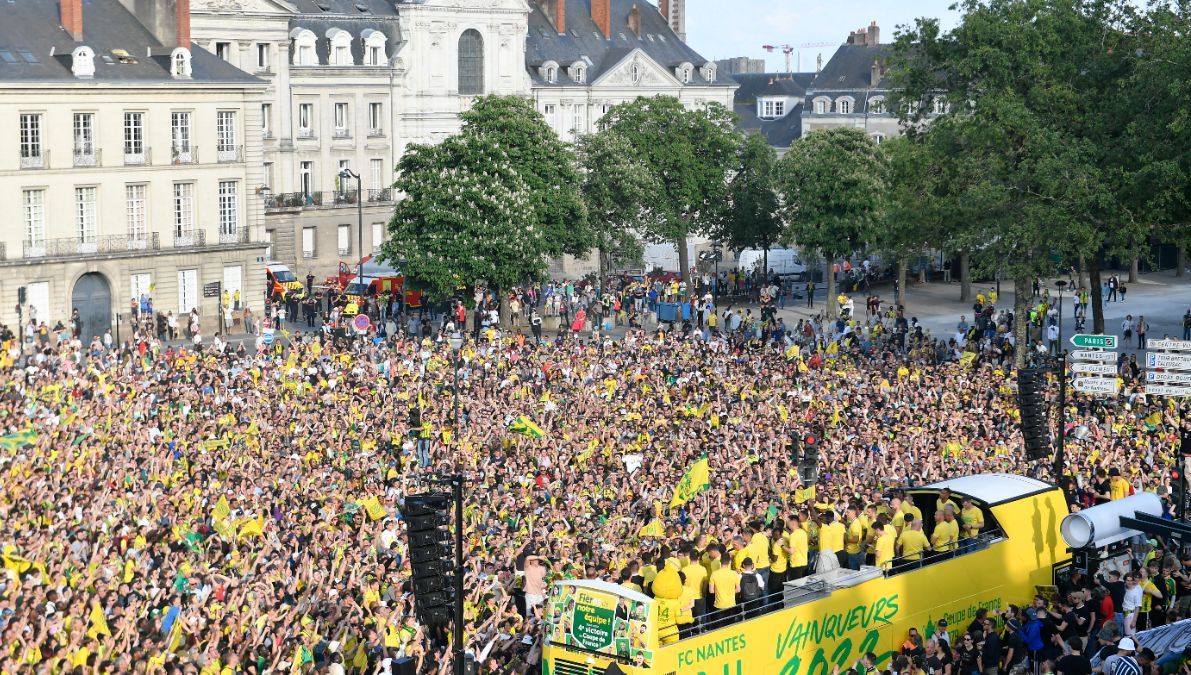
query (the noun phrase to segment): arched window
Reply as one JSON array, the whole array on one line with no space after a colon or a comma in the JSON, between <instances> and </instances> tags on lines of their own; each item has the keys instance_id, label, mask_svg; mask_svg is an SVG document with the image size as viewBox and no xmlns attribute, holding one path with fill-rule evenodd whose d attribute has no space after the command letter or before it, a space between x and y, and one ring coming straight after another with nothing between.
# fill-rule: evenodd
<instances>
[{"instance_id":1,"label":"arched window","mask_svg":"<svg viewBox=\"0 0 1191 675\"><path fill-rule=\"evenodd\" d=\"M684 84L689 84L691 80L693 70L693 66L689 63L683 63L675 68L675 75L680 82Z\"/></svg>"},{"instance_id":2,"label":"arched window","mask_svg":"<svg viewBox=\"0 0 1191 675\"><path fill-rule=\"evenodd\" d=\"M836 100L836 112L840 114L852 114L853 102L852 98L842 97Z\"/></svg>"},{"instance_id":3,"label":"arched window","mask_svg":"<svg viewBox=\"0 0 1191 675\"><path fill-rule=\"evenodd\" d=\"M884 114L886 111L886 100L882 97L875 97L869 100L869 112L872 114Z\"/></svg>"},{"instance_id":4,"label":"arched window","mask_svg":"<svg viewBox=\"0 0 1191 675\"><path fill-rule=\"evenodd\" d=\"M702 68L702 74L704 78L709 84L716 80L717 70L714 62L706 62Z\"/></svg>"},{"instance_id":5,"label":"arched window","mask_svg":"<svg viewBox=\"0 0 1191 675\"><path fill-rule=\"evenodd\" d=\"M460 95L480 95L484 93L484 66L483 39L480 33L472 28L463 32L459 39L458 46L458 87Z\"/></svg>"},{"instance_id":6,"label":"arched window","mask_svg":"<svg viewBox=\"0 0 1191 675\"><path fill-rule=\"evenodd\" d=\"M317 39L314 33L307 29L295 28L291 33L291 38L294 43L292 64L298 66L305 66L318 65L318 59L315 47Z\"/></svg>"},{"instance_id":7,"label":"arched window","mask_svg":"<svg viewBox=\"0 0 1191 675\"><path fill-rule=\"evenodd\" d=\"M326 36L329 42L329 64L339 66L350 66L354 65L354 59L351 50L351 36L347 31L337 28L332 28L327 31Z\"/></svg>"},{"instance_id":8,"label":"arched window","mask_svg":"<svg viewBox=\"0 0 1191 675\"><path fill-rule=\"evenodd\" d=\"M83 79L88 79L93 78L95 72L94 57L94 51L89 46L80 46L72 51L72 73L76 78Z\"/></svg>"},{"instance_id":9,"label":"arched window","mask_svg":"<svg viewBox=\"0 0 1191 675\"><path fill-rule=\"evenodd\" d=\"M558 64L554 61L550 60L543 63L539 70L540 75L545 82L552 84L557 83L558 77Z\"/></svg>"},{"instance_id":10,"label":"arched window","mask_svg":"<svg viewBox=\"0 0 1191 675\"><path fill-rule=\"evenodd\" d=\"M174 78L187 78L191 77L191 72L190 54L188 50L183 48L175 48L171 55L171 73Z\"/></svg>"},{"instance_id":11,"label":"arched window","mask_svg":"<svg viewBox=\"0 0 1191 675\"><path fill-rule=\"evenodd\" d=\"M826 98L816 98L813 103L815 114L827 114L830 101Z\"/></svg>"},{"instance_id":12,"label":"arched window","mask_svg":"<svg viewBox=\"0 0 1191 675\"><path fill-rule=\"evenodd\" d=\"M387 38L384 33L371 29L365 29L361 34L364 50L364 65L373 66L378 66L385 65L387 61L386 48Z\"/></svg>"},{"instance_id":13,"label":"arched window","mask_svg":"<svg viewBox=\"0 0 1191 675\"><path fill-rule=\"evenodd\" d=\"M571 64L569 71L570 78L576 83L581 84L585 83L586 79L586 63L579 61Z\"/></svg>"}]
</instances>

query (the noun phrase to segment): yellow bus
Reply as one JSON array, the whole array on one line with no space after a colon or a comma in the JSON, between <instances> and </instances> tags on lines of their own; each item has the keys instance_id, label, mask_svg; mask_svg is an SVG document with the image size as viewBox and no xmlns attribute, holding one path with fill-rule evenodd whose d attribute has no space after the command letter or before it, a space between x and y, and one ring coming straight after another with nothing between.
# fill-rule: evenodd
<instances>
[{"instance_id":1,"label":"yellow bus","mask_svg":"<svg viewBox=\"0 0 1191 675\"><path fill-rule=\"evenodd\" d=\"M941 489L948 488L956 502L969 496L982 511L985 525L978 536L961 541L959 550L912 564L896 561L888 571L866 566L857 571L838 570L785 583L781 600L744 620L734 619L674 641L659 639L659 602L629 589L601 581L565 581L554 584L547 603L542 675L598 675L619 672L635 675L831 675L835 665L846 671L868 652L875 653L883 667L907 638L911 627L926 639L941 619L946 619L953 638L964 631L980 609L997 610L1029 603L1040 587L1054 586L1057 577L1070 571L1070 554L1060 535L1060 523L1068 512L1062 491L1049 483L1010 474L986 474L960 477L906 491L927 524L932 522Z\"/></svg>"}]
</instances>

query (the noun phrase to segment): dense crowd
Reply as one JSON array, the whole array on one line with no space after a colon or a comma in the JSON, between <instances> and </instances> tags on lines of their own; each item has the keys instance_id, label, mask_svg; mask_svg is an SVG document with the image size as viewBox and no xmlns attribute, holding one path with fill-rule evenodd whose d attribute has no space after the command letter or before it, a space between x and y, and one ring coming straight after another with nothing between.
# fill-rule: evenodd
<instances>
[{"instance_id":1,"label":"dense crowd","mask_svg":"<svg viewBox=\"0 0 1191 675\"><path fill-rule=\"evenodd\" d=\"M770 311L715 306L702 287L689 293L698 306L688 319L657 326L647 306L686 295L635 298L639 285L627 283L608 299L595 288L553 286L567 307L612 306L615 337L575 311L553 331L532 324L548 294L515 296L524 305L516 328L481 327L455 352L438 327L455 327L450 311L413 336L398 330L351 339L289 327L287 344L167 346L147 329L122 346L5 336L0 375L0 516L5 573L0 584L0 672L386 673L395 657L413 657L421 673L449 673L448 640L416 623L399 504L432 471L462 472L467 478L467 647L485 672L531 672L541 660L542 604L551 580L570 578L604 579L649 591L653 576L680 555L693 562L724 553L725 567L742 569L758 533L766 538L764 561L771 570L782 556L780 528L806 527L810 549L864 555L877 538L836 542L818 529L898 512L897 490L959 474L999 471L1046 476L1050 465L1023 459L1012 373L1011 316L989 303L952 338L935 338L893 306L835 321L807 320L788 327ZM1093 504L1112 469L1120 488L1170 491L1165 471L1183 414L1164 399L1148 399L1127 386L1119 399L1071 399L1065 414L1072 504ZM685 470L706 454L711 469L710 488L679 508L665 508ZM814 492L800 478L796 440L808 429L823 434ZM545 433L538 439L508 429L520 415L533 419ZM626 334L618 317L638 308L642 316ZM641 529L656 520L664 532L644 536Z\"/></svg>"}]
</instances>

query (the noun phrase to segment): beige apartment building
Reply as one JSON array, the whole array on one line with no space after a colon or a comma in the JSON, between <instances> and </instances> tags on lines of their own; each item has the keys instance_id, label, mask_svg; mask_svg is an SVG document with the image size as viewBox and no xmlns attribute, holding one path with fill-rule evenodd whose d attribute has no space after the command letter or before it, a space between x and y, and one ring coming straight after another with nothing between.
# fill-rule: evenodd
<instances>
[{"instance_id":1,"label":"beige apartment building","mask_svg":"<svg viewBox=\"0 0 1191 675\"><path fill-rule=\"evenodd\" d=\"M202 51L190 49L187 0L65 0L8 5L0 34L0 202L8 206L9 222L0 235L0 322L14 327L19 316L52 325L67 322L73 309L79 309L85 339L127 322L131 298L150 296L155 310L184 314L198 308L207 331L216 326L217 298L203 298L203 286L217 282L230 293L240 292L244 305L260 309L264 292L263 204L256 195L263 182L260 136L247 133L260 127L259 99L265 83ZM22 286L26 304L16 302Z\"/></svg>"}]
</instances>

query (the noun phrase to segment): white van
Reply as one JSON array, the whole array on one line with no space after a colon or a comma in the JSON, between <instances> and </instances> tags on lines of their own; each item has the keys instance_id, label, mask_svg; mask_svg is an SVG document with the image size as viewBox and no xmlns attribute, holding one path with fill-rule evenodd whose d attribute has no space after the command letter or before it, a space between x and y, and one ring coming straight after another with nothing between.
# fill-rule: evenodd
<instances>
[{"instance_id":1,"label":"white van","mask_svg":"<svg viewBox=\"0 0 1191 675\"><path fill-rule=\"evenodd\" d=\"M800 257L798 249L769 249L768 254L768 267L764 271L772 270L783 277L792 276L799 278L806 272L806 267ZM738 268L746 272L762 268L766 261L766 255L764 250L756 249L746 249L737 254Z\"/></svg>"}]
</instances>

